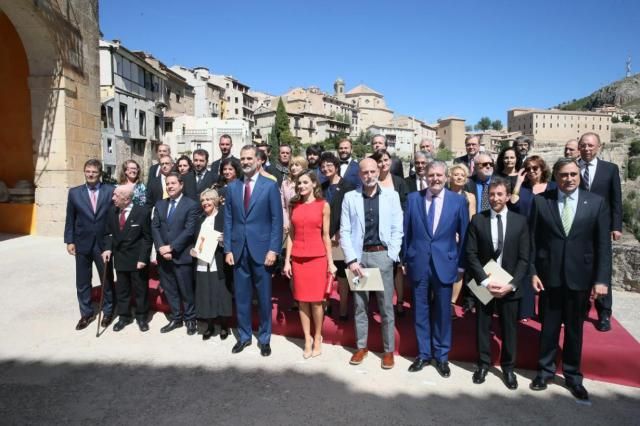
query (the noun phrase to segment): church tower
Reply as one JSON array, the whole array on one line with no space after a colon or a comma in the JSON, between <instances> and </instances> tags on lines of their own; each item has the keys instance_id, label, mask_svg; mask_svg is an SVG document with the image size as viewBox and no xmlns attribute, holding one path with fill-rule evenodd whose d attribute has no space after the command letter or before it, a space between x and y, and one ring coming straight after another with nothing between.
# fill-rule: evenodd
<instances>
[{"instance_id":1,"label":"church tower","mask_svg":"<svg viewBox=\"0 0 640 426\"><path fill-rule=\"evenodd\" d=\"M337 98L342 99L344 98L344 85L345 85L344 81L340 78L338 78L334 83L334 94Z\"/></svg>"}]
</instances>

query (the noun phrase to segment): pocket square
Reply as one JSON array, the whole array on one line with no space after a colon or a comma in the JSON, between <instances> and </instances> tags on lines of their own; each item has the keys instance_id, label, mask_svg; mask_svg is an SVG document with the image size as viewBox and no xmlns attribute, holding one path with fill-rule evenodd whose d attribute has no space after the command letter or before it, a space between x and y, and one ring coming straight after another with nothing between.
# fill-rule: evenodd
<instances>
[{"instance_id":1,"label":"pocket square","mask_svg":"<svg viewBox=\"0 0 640 426\"><path fill-rule=\"evenodd\" d=\"M129 226L134 227L138 227L141 225L139 224L132 224Z\"/></svg>"}]
</instances>

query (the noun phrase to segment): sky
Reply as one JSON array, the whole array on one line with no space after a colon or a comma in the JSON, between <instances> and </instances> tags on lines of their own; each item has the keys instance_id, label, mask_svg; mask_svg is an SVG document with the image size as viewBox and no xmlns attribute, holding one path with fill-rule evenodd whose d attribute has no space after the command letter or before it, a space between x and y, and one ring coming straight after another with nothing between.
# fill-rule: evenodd
<instances>
[{"instance_id":1,"label":"sky","mask_svg":"<svg viewBox=\"0 0 640 426\"><path fill-rule=\"evenodd\" d=\"M506 110L515 107L546 108L587 95L604 85L625 77L625 60L630 56L632 73L640 73L640 1L632 0L541 0L537 1L505 0L392 1L326 0L319 2L300 0L243 0L229 1L207 0L100 0L100 30L106 40L118 39L130 50L145 50L168 65L207 66L213 73L231 75L255 90L278 96L295 87L316 86L332 94L335 78L343 78L347 91L359 84L364 84L383 94L388 107L397 114L408 115L433 123L439 118L454 115L474 124L483 116L501 120L506 126Z\"/></svg>"}]
</instances>

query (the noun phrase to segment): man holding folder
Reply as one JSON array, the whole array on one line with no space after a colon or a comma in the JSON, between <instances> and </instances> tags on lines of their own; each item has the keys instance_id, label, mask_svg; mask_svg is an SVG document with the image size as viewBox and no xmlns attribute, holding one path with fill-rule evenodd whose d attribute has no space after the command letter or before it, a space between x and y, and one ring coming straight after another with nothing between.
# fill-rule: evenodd
<instances>
[{"instance_id":1,"label":"man holding folder","mask_svg":"<svg viewBox=\"0 0 640 426\"><path fill-rule=\"evenodd\" d=\"M382 369L391 369L394 365L395 335L395 325L393 307L394 280L393 273L394 262L398 260L403 235L402 226L402 211L399 196L393 189L383 190L378 183L379 171L377 163L368 157L359 163L359 173L363 186L344 195L340 224L340 245L344 252L346 262L351 275L360 279L365 275L364 268L378 268L382 279L383 291L376 291L382 322L382 332L384 352L381 364ZM354 315L358 351L351 357L350 364L359 365L368 354L367 346L369 291L354 291L355 311Z\"/></svg>"},{"instance_id":2,"label":"man holding folder","mask_svg":"<svg viewBox=\"0 0 640 426\"><path fill-rule=\"evenodd\" d=\"M477 368L473 375L473 383L480 384L484 382L491 363L491 338L490 331L494 308L499 313L502 335L501 366L505 385L510 389L517 389L518 385L514 371L517 347L517 325L518 307L522 289L516 287L514 283L521 283L527 272L530 249L529 231L527 221L524 216L508 211L506 204L511 195L509 182L495 176L489 186L489 196L490 210L483 211L474 216L468 228L465 249L466 269L473 279L469 286L481 285L486 288L493 298L487 304L479 303L477 311L477 344L479 356ZM488 275L483 267L492 260L513 278L508 283Z\"/></svg>"}]
</instances>

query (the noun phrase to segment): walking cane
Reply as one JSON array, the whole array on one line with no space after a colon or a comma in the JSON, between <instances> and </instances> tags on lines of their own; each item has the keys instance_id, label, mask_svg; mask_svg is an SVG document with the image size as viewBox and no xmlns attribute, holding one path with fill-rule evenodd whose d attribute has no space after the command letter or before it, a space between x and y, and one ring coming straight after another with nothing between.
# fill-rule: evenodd
<instances>
[{"instance_id":1,"label":"walking cane","mask_svg":"<svg viewBox=\"0 0 640 426\"><path fill-rule=\"evenodd\" d=\"M101 288L99 306L97 325L96 337L98 338L100 335L100 327L102 314L102 310L104 301L105 286L106 282L108 267L110 265L111 259L104 264L103 272L101 279Z\"/></svg>"}]
</instances>

